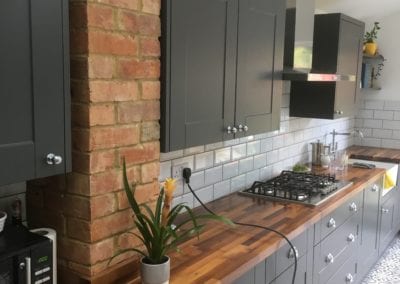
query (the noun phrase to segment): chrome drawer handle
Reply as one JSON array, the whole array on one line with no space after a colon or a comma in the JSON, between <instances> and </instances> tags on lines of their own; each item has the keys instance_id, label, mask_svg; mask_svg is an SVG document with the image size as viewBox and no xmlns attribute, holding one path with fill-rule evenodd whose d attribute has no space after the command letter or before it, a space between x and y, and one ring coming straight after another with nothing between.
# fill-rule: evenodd
<instances>
[{"instance_id":1,"label":"chrome drawer handle","mask_svg":"<svg viewBox=\"0 0 400 284\"><path fill-rule=\"evenodd\" d=\"M49 153L48 155L47 153L46 159L46 163L49 165L57 165L61 164L63 160L61 156L53 154L54 153Z\"/></svg>"},{"instance_id":2,"label":"chrome drawer handle","mask_svg":"<svg viewBox=\"0 0 400 284\"><path fill-rule=\"evenodd\" d=\"M299 253L297 248L294 246L294 251L293 253L293 249L290 249L287 256L289 258L294 258L296 256L297 259L299 257Z\"/></svg>"},{"instance_id":3,"label":"chrome drawer handle","mask_svg":"<svg viewBox=\"0 0 400 284\"><path fill-rule=\"evenodd\" d=\"M352 274L348 273L346 276L346 282L352 283L354 280L354 276L353 278Z\"/></svg>"},{"instance_id":4,"label":"chrome drawer handle","mask_svg":"<svg viewBox=\"0 0 400 284\"><path fill-rule=\"evenodd\" d=\"M357 212L357 206L355 202L352 202L349 206L349 210L355 212Z\"/></svg>"},{"instance_id":5,"label":"chrome drawer handle","mask_svg":"<svg viewBox=\"0 0 400 284\"><path fill-rule=\"evenodd\" d=\"M348 235L347 239L349 242L354 242L355 240L355 236L353 234L349 234L349 237Z\"/></svg>"},{"instance_id":6,"label":"chrome drawer handle","mask_svg":"<svg viewBox=\"0 0 400 284\"><path fill-rule=\"evenodd\" d=\"M325 261L328 263L333 263L334 261L334 257L330 252L326 257Z\"/></svg>"},{"instance_id":7,"label":"chrome drawer handle","mask_svg":"<svg viewBox=\"0 0 400 284\"><path fill-rule=\"evenodd\" d=\"M328 228L335 228L336 226L336 221L332 218L331 218L328 223L328 225L327 223Z\"/></svg>"},{"instance_id":8,"label":"chrome drawer handle","mask_svg":"<svg viewBox=\"0 0 400 284\"><path fill-rule=\"evenodd\" d=\"M389 213L389 209L382 208L382 210L381 208L382 213L386 214Z\"/></svg>"},{"instance_id":9,"label":"chrome drawer handle","mask_svg":"<svg viewBox=\"0 0 400 284\"><path fill-rule=\"evenodd\" d=\"M373 185L371 190L373 191L371 192L377 192L379 189L378 185L375 184Z\"/></svg>"},{"instance_id":10,"label":"chrome drawer handle","mask_svg":"<svg viewBox=\"0 0 400 284\"><path fill-rule=\"evenodd\" d=\"M228 134L232 134L233 132L233 134L237 133L237 128L233 126L232 128L232 126L228 126L227 129L226 128Z\"/></svg>"}]
</instances>

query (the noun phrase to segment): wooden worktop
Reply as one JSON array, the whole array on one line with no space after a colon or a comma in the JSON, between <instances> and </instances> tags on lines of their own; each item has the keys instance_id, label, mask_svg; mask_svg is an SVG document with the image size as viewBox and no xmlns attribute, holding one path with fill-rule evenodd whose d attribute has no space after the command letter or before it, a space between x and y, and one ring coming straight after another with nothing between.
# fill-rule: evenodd
<instances>
[{"instance_id":1,"label":"wooden worktop","mask_svg":"<svg viewBox=\"0 0 400 284\"><path fill-rule=\"evenodd\" d=\"M367 160L396 163L400 163L400 150L398 149L391 149L381 148L362 146L352 146L346 149L351 156L351 158Z\"/></svg>"},{"instance_id":2,"label":"wooden worktop","mask_svg":"<svg viewBox=\"0 0 400 284\"><path fill-rule=\"evenodd\" d=\"M286 242L274 233L261 229L239 226L232 228L219 223L210 222L200 236L200 239L194 238L180 245L181 253L171 253L171 283L229 283L240 276L273 253ZM236 221L256 224L273 228L283 233L292 239L335 209L344 202L362 190L367 184L376 180L385 172L381 169L361 169L349 167L346 173L337 178L353 181L352 186L334 196L328 201L317 207L310 207L294 203L272 202L264 199L242 196L235 193L207 204L212 210L220 214L226 216Z\"/></svg>"}]
</instances>

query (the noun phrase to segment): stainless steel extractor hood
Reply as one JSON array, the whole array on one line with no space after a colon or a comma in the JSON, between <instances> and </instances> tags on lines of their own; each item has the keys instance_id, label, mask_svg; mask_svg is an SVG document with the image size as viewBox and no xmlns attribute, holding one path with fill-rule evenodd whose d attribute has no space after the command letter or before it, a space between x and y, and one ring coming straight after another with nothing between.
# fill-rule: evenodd
<instances>
[{"instance_id":1,"label":"stainless steel extractor hood","mask_svg":"<svg viewBox=\"0 0 400 284\"><path fill-rule=\"evenodd\" d=\"M317 71L313 70L312 65L313 56L318 58L320 60L324 60L317 54L313 53L314 12L315 8L315 4L314 0L287 0L285 35L284 63L283 80L300 81L355 81L356 77L355 74L334 74L320 70Z\"/></svg>"}]
</instances>

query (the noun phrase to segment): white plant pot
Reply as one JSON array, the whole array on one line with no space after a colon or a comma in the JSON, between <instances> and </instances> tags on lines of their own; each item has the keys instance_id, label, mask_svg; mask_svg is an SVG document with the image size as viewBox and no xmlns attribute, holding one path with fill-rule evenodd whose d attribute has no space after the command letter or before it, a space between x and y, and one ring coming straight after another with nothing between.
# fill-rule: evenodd
<instances>
[{"instance_id":1,"label":"white plant pot","mask_svg":"<svg viewBox=\"0 0 400 284\"><path fill-rule=\"evenodd\" d=\"M141 264L140 266L142 283L145 284L169 284L170 272L170 259L167 255L167 261L161 264L148 264L144 262L144 258L141 259Z\"/></svg>"},{"instance_id":2,"label":"white plant pot","mask_svg":"<svg viewBox=\"0 0 400 284\"><path fill-rule=\"evenodd\" d=\"M4 228L5 222L7 217L7 213L4 211L0 211L0 232L2 232Z\"/></svg>"}]
</instances>

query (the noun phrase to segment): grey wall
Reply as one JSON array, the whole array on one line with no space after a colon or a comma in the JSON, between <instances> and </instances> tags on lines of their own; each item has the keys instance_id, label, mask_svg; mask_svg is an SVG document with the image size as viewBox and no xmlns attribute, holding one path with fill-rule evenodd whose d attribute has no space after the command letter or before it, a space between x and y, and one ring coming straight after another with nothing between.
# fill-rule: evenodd
<instances>
[{"instance_id":1,"label":"grey wall","mask_svg":"<svg viewBox=\"0 0 400 284\"><path fill-rule=\"evenodd\" d=\"M328 133L335 129L341 131L351 131L354 127L354 118L346 118L335 120L310 119L289 117L289 97L287 93L289 89L289 82L285 86L286 93L282 95L281 124L280 130L234 140L207 145L161 154L160 182L171 175L172 166L187 162L192 171L191 185L202 200L207 202L250 186L256 180L265 180L280 173L283 169L289 169L296 163L310 161L310 147L309 143L318 140L330 142L332 137ZM176 192L174 202L186 202L192 207L199 206L183 182L179 182ZM353 144L353 137L338 136L339 148L345 148Z\"/></svg>"}]
</instances>

